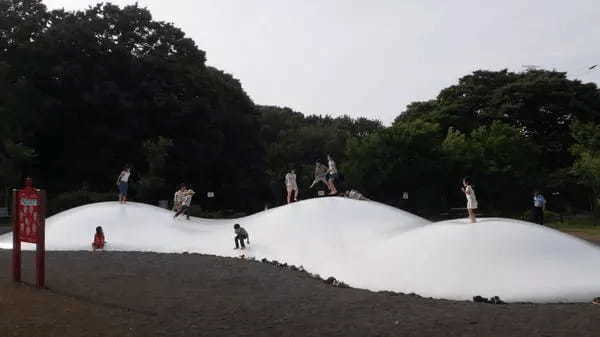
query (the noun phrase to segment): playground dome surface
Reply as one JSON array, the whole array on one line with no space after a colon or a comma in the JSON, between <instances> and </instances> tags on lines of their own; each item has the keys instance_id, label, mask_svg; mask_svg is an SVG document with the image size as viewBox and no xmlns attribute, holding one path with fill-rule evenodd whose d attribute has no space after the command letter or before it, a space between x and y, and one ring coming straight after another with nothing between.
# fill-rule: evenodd
<instances>
[{"instance_id":1,"label":"playground dome surface","mask_svg":"<svg viewBox=\"0 0 600 337\"><path fill-rule=\"evenodd\" d=\"M237 258L241 253L233 248L233 224L238 223L250 233L250 244L244 255L260 260L267 259L301 267L324 278L331 276L357 288L419 294L426 297L457 300L469 300L478 295L486 297L497 296L507 302L588 302L600 293L600 248L578 238L532 223L502 218L483 218L473 225L466 218L433 223L407 212L372 201L361 201L338 197L305 200L237 219L218 220L180 217L175 219L170 211L146 204L109 202L86 205L63 212L48 218L46 224L46 248L52 251L72 251L91 250L91 243L96 226L102 226L106 235L107 251L173 253L197 253ZM12 233L0 236L0 249L11 249ZM33 245L24 244L24 249L33 249Z\"/></svg>"}]
</instances>

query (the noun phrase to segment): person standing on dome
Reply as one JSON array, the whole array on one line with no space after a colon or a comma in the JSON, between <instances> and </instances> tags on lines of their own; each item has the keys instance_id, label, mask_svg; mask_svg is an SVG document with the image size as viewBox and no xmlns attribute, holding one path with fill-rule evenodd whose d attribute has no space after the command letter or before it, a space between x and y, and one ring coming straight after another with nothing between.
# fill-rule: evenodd
<instances>
[{"instance_id":1,"label":"person standing on dome","mask_svg":"<svg viewBox=\"0 0 600 337\"><path fill-rule=\"evenodd\" d=\"M330 192L329 195L334 195L338 193L336 188L335 185L335 181L338 177L338 173L337 168L335 162L332 157L328 154L327 156L328 162L328 167L327 184L329 188Z\"/></svg>"},{"instance_id":2,"label":"person standing on dome","mask_svg":"<svg viewBox=\"0 0 600 337\"><path fill-rule=\"evenodd\" d=\"M310 186L309 188L311 188L319 182L323 182L325 185L329 187L328 181L327 180L328 170L327 166L323 165L321 162L317 161L316 160L314 176L314 180Z\"/></svg>"},{"instance_id":3,"label":"person standing on dome","mask_svg":"<svg viewBox=\"0 0 600 337\"><path fill-rule=\"evenodd\" d=\"M118 188L119 192L119 201L121 204L125 204L127 200L128 184L128 180L131 174L131 169L129 165L126 165L121 172L117 180L116 184Z\"/></svg>"},{"instance_id":4,"label":"person standing on dome","mask_svg":"<svg viewBox=\"0 0 600 337\"><path fill-rule=\"evenodd\" d=\"M287 193L287 203L295 202L297 201L298 193L298 188L296 178L295 170L292 170L286 174L285 177L285 182Z\"/></svg>"},{"instance_id":5,"label":"person standing on dome","mask_svg":"<svg viewBox=\"0 0 600 337\"><path fill-rule=\"evenodd\" d=\"M462 182L463 186L461 189L465 194L467 201L467 207L469 218L471 223L475 223L477 222L476 218L475 211L478 207L478 204L475 193L473 189L471 181L469 177L465 177Z\"/></svg>"}]
</instances>

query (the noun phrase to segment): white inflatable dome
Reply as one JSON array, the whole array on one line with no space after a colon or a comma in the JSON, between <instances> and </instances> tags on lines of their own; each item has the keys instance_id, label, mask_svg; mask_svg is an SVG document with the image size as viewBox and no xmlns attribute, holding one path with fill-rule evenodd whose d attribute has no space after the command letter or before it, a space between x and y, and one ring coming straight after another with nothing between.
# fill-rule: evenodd
<instances>
[{"instance_id":1,"label":"white inflatable dome","mask_svg":"<svg viewBox=\"0 0 600 337\"><path fill-rule=\"evenodd\" d=\"M433 223L404 211L375 202L334 197L307 200L237 219L221 220L173 218L173 213L153 206L136 203L121 205L116 202L98 203L75 208L48 218L46 230L46 245L48 250L90 250L95 227L102 226L108 242L106 250L125 251L147 251L167 253L193 252L237 257L238 252L233 249L233 223L240 223L250 233L251 247L246 253L258 259L265 258L299 266L325 277L332 276L352 286L374 290L388 290L448 299L469 300L477 294L485 297L498 296L506 301L559 302L589 301L600 294L600 248L581 240L545 227L512 219L485 218L474 224L469 224L466 219ZM12 249L12 234L0 235L0 249ZM33 245L25 244L25 249L33 249Z\"/></svg>"}]
</instances>

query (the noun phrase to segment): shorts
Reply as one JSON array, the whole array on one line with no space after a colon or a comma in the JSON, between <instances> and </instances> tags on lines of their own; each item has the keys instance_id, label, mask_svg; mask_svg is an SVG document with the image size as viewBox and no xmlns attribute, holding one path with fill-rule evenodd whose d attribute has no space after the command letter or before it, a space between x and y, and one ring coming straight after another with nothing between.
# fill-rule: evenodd
<instances>
[{"instance_id":1,"label":"shorts","mask_svg":"<svg viewBox=\"0 0 600 337\"><path fill-rule=\"evenodd\" d=\"M297 191L298 189L297 184L293 184L295 185L286 185L287 191L290 192L295 190Z\"/></svg>"},{"instance_id":2,"label":"shorts","mask_svg":"<svg viewBox=\"0 0 600 337\"><path fill-rule=\"evenodd\" d=\"M120 181L118 186L119 194L125 196L127 195L128 189L128 183L126 182Z\"/></svg>"},{"instance_id":3,"label":"shorts","mask_svg":"<svg viewBox=\"0 0 600 337\"><path fill-rule=\"evenodd\" d=\"M332 174L328 174L327 177L327 181L335 181L337 179L338 175L338 173L334 173Z\"/></svg>"}]
</instances>

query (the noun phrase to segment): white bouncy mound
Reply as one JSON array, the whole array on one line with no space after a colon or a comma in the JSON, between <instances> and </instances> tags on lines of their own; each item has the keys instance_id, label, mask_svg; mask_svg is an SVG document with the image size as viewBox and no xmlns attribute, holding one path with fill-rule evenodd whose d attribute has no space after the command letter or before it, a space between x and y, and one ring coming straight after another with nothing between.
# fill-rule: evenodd
<instances>
[{"instance_id":1,"label":"white bouncy mound","mask_svg":"<svg viewBox=\"0 0 600 337\"><path fill-rule=\"evenodd\" d=\"M251 244L247 254L258 259L265 258L299 266L324 277L333 276L353 286L374 290L389 290L450 299L468 300L475 296L500 296L503 300L545 302L588 301L600 294L600 249L586 242L551 229L529 223L507 219L482 219L476 224L468 224L466 220L446 221L432 224L424 219L398 209L374 202L334 197L308 200L272 209L239 219L221 220L173 218L172 212L149 205L134 203L123 205L113 202L93 204L72 209L48 218L46 230L46 245L49 250L90 250L95 227L103 226L108 243L106 249L117 251L147 251L167 253L193 252L237 257L238 252L233 250L233 223L239 223L249 231ZM0 249L12 248L11 233L0 236ZM32 249L33 245L25 244L25 249Z\"/></svg>"},{"instance_id":2,"label":"white bouncy mound","mask_svg":"<svg viewBox=\"0 0 600 337\"><path fill-rule=\"evenodd\" d=\"M466 219L444 221L425 226L388 239L372 251L363 271L371 277L358 285L376 289L392 289L400 291L411 291L424 296L459 300L470 299L478 294L484 297L498 296L505 301L550 302L586 302L600 295L600 248L583 240L537 224L505 218L483 218L473 225ZM376 268L377 261L389 261L387 268Z\"/></svg>"}]
</instances>

